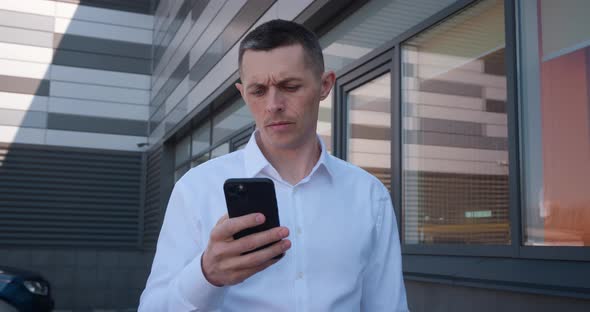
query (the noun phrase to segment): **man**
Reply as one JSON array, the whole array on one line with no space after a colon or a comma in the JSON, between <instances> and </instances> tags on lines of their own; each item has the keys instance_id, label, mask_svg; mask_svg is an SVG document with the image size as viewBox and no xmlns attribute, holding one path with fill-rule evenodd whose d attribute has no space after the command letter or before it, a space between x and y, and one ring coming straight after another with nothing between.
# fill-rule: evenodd
<instances>
[{"instance_id":1,"label":"man","mask_svg":"<svg viewBox=\"0 0 590 312\"><path fill-rule=\"evenodd\" d=\"M316 132L319 102L328 96L335 81L335 73L324 71L322 52L316 37L302 26L292 22L274 20L260 26L247 35L240 45L239 59L241 83L235 84L254 116L257 128L245 149L210 161L191 170L176 183L169 202L150 276L141 299L139 311L407 311L407 306L402 274L398 232L388 191L378 180L361 169L329 155ZM233 240L232 234L264 222L263 214L253 214L228 220L222 185L227 178L268 177L275 183L281 227ZM273 242L271 246L249 254L242 253ZM284 257L278 260L273 259L283 253Z\"/></svg>"}]
</instances>

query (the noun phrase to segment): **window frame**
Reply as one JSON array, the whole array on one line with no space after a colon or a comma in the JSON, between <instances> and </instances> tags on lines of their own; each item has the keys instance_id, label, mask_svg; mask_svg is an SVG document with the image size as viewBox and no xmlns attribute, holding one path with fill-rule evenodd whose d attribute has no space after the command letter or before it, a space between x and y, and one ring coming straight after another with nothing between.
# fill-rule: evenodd
<instances>
[{"instance_id":1,"label":"window frame","mask_svg":"<svg viewBox=\"0 0 590 312\"><path fill-rule=\"evenodd\" d=\"M509 172L508 178L509 194L509 223L511 243L506 245L490 245L438 244L427 245L421 244L404 244L404 232L400 230L400 235L402 242L402 252L406 254L427 255L483 256L488 257L518 257L518 248L520 233L520 217L518 213L520 199L518 190L519 180L518 145L515 136L518 128L514 117L517 116L516 105L510 105L516 103L514 95L515 67L511 65L515 61L512 59L513 41L510 37L511 29L508 17L513 15L507 10L510 1L504 1L505 51L505 59L507 86L507 112ZM400 115L402 102L401 95L403 91L401 86L402 46L408 41L443 22L458 13L484 0L477 0L473 1L466 1L465 5L457 9L450 10L444 17L434 20L425 20L430 23L423 28L409 34L399 39L395 62L401 69L395 73L398 83L397 87L399 91L394 97L396 102L395 106ZM401 150L402 140L401 118L400 117L398 132L401 147L395 157L401 168L402 156ZM402 198L403 190L395 200L396 205L402 208ZM403 186L402 178L400 174L397 181L402 188Z\"/></svg>"},{"instance_id":2,"label":"window frame","mask_svg":"<svg viewBox=\"0 0 590 312\"><path fill-rule=\"evenodd\" d=\"M179 169L187 165L189 169L193 168L192 163L208 153L209 155L208 159L211 159L211 151L228 142L230 153L235 151L237 145L236 141L247 140L254 130L255 128L255 122L253 121L249 124L237 130L232 133L221 138L217 142L213 144L214 117L233 105L240 95L236 92L234 96L229 98L227 101L215 109L209 108L207 112L202 116L200 116L199 121L192 124L191 127L183 131L184 135L179 136L177 140L174 143L174 147L185 138L189 137L189 144L190 156L187 160L179 164L174 164L174 174ZM194 131L208 122L209 129L209 147L195 155L192 155L193 140L192 137Z\"/></svg>"},{"instance_id":3,"label":"window frame","mask_svg":"<svg viewBox=\"0 0 590 312\"><path fill-rule=\"evenodd\" d=\"M522 238L523 228L523 215L521 168L519 126L518 114L521 103L518 96L519 88L517 76L519 71L517 38L520 34L518 27L518 0L504 0L505 50L505 59L507 86L507 111L509 158L509 212L511 245L404 245L401 223L403 216L401 197L402 193L401 160L402 147L401 116L401 45L415 36L474 4L480 0L458 0L397 37L336 72L338 78L334 88L333 124L332 132L335 157L344 158L346 151L346 115L344 85L352 79L370 71L384 57L391 56L391 141L392 199L401 242L404 279L422 282L439 283L457 286L476 287L507 291L514 291L555 296L590 299L590 286L585 276L590 276L590 247L542 246L524 246Z\"/></svg>"}]
</instances>

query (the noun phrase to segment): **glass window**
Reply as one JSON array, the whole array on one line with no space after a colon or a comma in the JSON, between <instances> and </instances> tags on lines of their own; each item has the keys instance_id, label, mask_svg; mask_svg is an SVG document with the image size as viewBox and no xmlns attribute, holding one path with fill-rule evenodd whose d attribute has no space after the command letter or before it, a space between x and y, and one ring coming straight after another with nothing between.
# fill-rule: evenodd
<instances>
[{"instance_id":1,"label":"glass window","mask_svg":"<svg viewBox=\"0 0 590 312\"><path fill-rule=\"evenodd\" d=\"M360 86L349 92L347 96L348 122L348 148L347 157L348 161L361 167L379 178L386 187L391 190L391 122L391 84L390 73L387 73Z\"/></svg>"},{"instance_id":2,"label":"glass window","mask_svg":"<svg viewBox=\"0 0 590 312\"><path fill-rule=\"evenodd\" d=\"M327 152L331 153L333 148L332 145L332 109L333 97L334 91L332 90L328 96L324 100L320 101L319 107L317 128L317 132L324 142Z\"/></svg>"},{"instance_id":3,"label":"glass window","mask_svg":"<svg viewBox=\"0 0 590 312\"><path fill-rule=\"evenodd\" d=\"M419 1L409 0L372 0L363 6L320 38L320 45L322 45L326 70L337 71L411 28L455 1L456 0L423 0ZM320 102L320 108L317 129L318 134L322 137L329 152L332 150L332 114L333 92L324 101Z\"/></svg>"},{"instance_id":4,"label":"glass window","mask_svg":"<svg viewBox=\"0 0 590 312\"><path fill-rule=\"evenodd\" d=\"M209 160L210 158L210 153L208 152L204 154L195 159L191 162L191 167L195 167Z\"/></svg>"},{"instance_id":5,"label":"glass window","mask_svg":"<svg viewBox=\"0 0 590 312\"><path fill-rule=\"evenodd\" d=\"M175 167L177 167L190 159L190 135L189 135L176 144L175 149Z\"/></svg>"},{"instance_id":6,"label":"glass window","mask_svg":"<svg viewBox=\"0 0 590 312\"><path fill-rule=\"evenodd\" d=\"M521 36L520 47L521 77L520 81L521 99L521 157L524 191L524 245L578 246L590 246L590 69L590 25L587 14L590 10L590 1L540 1L520 1L520 18Z\"/></svg>"},{"instance_id":7,"label":"glass window","mask_svg":"<svg viewBox=\"0 0 590 312\"><path fill-rule=\"evenodd\" d=\"M508 165L508 144L507 133L504 19L503 0L484 0L466 9L406 42L402 47L402 198L404 244L510 244Z\"/></svg>"},{"instance_id":8,"label":"glass window","mask_svg":"<svg viewBox=\"0 0 590 312\"><path fill-rule=\"evenodd\" d=\"M192 156L195 156L209 149L210 145L210 140L211 124L210 120L208 120L198 128L193 131L192 136Z\"/></svg>"},{"instance_id":9,"label":"glass window","mask_svg":"<svg viewBox=\"0 0 590 312\"><path fill-rule=\"evenodd\" d=\"M229 143L223 143L223 144L215 148L211 151L211 159L222 156L229 153L230 149L230 147Z\"/></svg>"},{"instance_id":10,"label":"glass window","mask_svg":"<svg viewBox=\"0 0 590 312\"><path fill-rule=\"evenodd\" d=\"M232 104L215 115L213 119L213 129L212 144L218 143L222 139L226 138L230 135L235 133L235 131L253 123L254 121L249 109L241 97L234 102Z\"/></svg>"},{"instance_id":11,"label":"glass window","mask_svg":"<svg viewBox=\"0 0 590 312\"><path fill-rule=\"evenodd\" d=\"M396 37L456 1L454 0L375 0L369 2L347 18L320 38L320 43L323 49L326 68L336 71L367 54L373 50Z\"/></svg>"},{"instance_id":12,"label":"glass window","mask_svg":"<svg viewBox=\"0 0 590 312\"><path fill-rule=\"evenodd\" d=\"M184 165L183 165L175 170L174 175L175 182L179 180L190 168L188 163Z\"/></svg>"}]
</instances>

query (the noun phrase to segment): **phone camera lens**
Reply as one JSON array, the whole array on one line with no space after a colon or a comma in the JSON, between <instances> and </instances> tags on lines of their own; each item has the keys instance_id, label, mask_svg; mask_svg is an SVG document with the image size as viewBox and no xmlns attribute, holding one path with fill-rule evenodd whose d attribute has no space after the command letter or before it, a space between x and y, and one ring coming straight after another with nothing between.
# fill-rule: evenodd
<instances>
[{"instance_id":1,"label":"phone camera lens","mask_svg":"<svg viewBox=\"0 0 590 312\"><path fill-rule=\"evenodd\" d=\"M239 184L237 188L238 188L238 192L241 193L244 191L244 187L243 184Z\"/></svg>"}]
</instances>

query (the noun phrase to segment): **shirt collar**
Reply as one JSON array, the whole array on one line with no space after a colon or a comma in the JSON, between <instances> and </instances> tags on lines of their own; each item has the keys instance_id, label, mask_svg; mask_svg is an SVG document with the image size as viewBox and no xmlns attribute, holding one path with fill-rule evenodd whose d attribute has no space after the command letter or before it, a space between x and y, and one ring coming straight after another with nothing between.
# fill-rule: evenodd
<instances>
[{"instance_id":1,"label":"shirt collar","mask_svg":"<svg viewBox=\"0 0 590 312\"><path fill-rule=\"evenodd\" d=\"M254 177L266 168L272 168L272 171L277 172L263 154L258 145L255 136L258 130L255 130L252 134L244 150L245 172L247 177L251 178ZM324 143L321 137L318 134L318 138L321 148L321 153L317 163L313 168L308 177L311 177L320 168L324 168L330 178L333 178L333 170L330 165L331 160ZM303 182L308 178L304 178Z\"/></svg>"}]
</instances>

